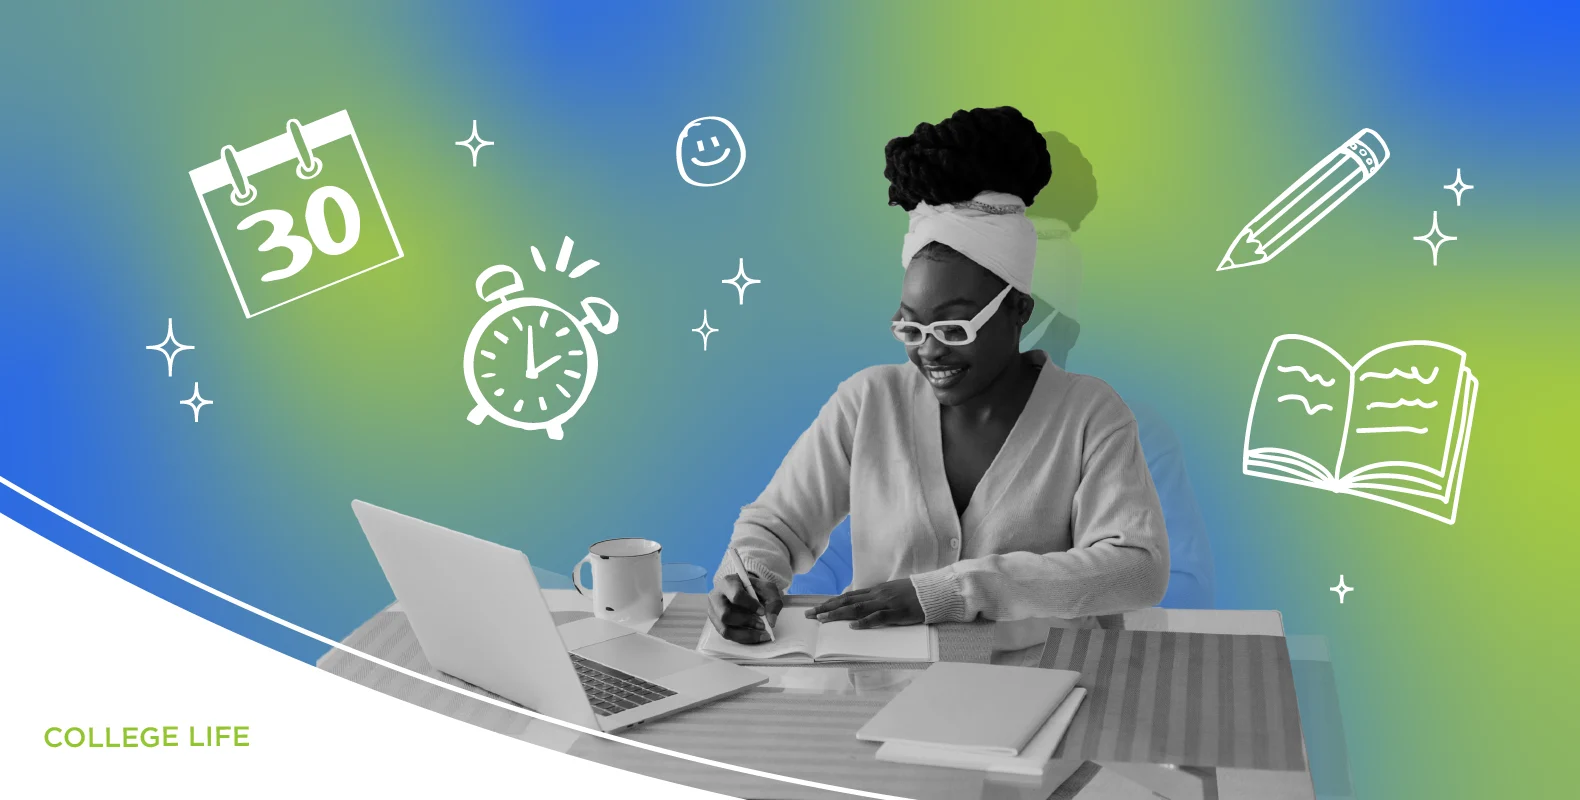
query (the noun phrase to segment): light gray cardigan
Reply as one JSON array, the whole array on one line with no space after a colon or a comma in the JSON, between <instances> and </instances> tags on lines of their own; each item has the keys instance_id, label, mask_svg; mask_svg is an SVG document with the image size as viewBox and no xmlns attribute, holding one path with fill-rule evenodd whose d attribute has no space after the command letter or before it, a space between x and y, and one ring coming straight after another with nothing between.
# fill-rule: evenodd
<instances>
[{"instance_id":1,"label":"light gray cardigan","mask_svg":"<svg viewBox=\"0 0 1580 800\"><path fill-rule=\"evenodd\" d=\"M759 498L743 508L731 536L748 569L785 587L793 574L808 571L826 546L831 530L850 514L854 589L909 576L930 623L985 618L999 620L1117 613L1156 605L1168 587L1169 549L1159 501L1140 446L1134 416L1114 391L1100 379L1063 371L1038 350L1030 353L1043 365L1031 396L1003 447L976 488L963 516L957 515L944 472L939 405L919 371L909 363L868 368L845 380L796 442Z\"/></svg>"}]
</instances>

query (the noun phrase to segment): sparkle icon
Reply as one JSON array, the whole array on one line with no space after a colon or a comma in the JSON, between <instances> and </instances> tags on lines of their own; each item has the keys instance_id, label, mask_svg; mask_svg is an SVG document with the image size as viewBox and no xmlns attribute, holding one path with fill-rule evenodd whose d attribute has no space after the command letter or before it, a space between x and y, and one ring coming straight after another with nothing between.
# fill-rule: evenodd
<instances>
[{"instance_id":1,"label":"sparkle icon","mask_svg":"<svg viewBox=\"0 0 1580 800\"><path fill-rule=\"evenodd\" d=\"M744 271L744 258L740 258L737 275L731 279L726 279L720 282L735 287L738 291L740 305L744 305L744 291L751 285L763 283L761 280L749 278Z\"/></svg>"},{"instance_id":2,"label":"sparkle icon","mask_svg":"<svg viewBox=\"0 0 1580 800\"><path fill-rule=\"evenodd\" d=\"M1354 591L1354 587L1345 586L1344 578L1341 573L1339 584L1334 587L1330 587L1329 590L1339 594L1339 603L1343 604L1345 596L1349 592Z\"/></svg>"},{"instance_id":3,"label":"sparkle icon","mask_svg":"<svg viewBox=\"0 0 1580 800\"><path fill-rule=\"evenodd\" d=\"M478 133L477 126L477 122L474 118L471 134L469 138L455 143L457 145L466 147L470 149L472 157L472 165L476 167L478 153L483 147L493 145L494 142L482 139Z\"/></svg>"},{"instance_id":4,"label":"sparkle icon","mask_svg":"<svg viewBox=\"0 0 1580 800\"><path fill-rule=\"evenodd\" d=\"M201 408L207 405L213 404L213 401L202 398L199 392L198 383L194 382L194 393L191 398L179 402L184 405L188 405L192 408L194 415L194 422L198 422Z\"/></svg>"},{"instance_id":5,"label":"sparkle icon","mask_svg":"<svg viewBox=\"0 0 1580 800\"><path fill-rule=\"evenodd\" d=\"M173 362L176 355L183 351L195 349L195 346L185 345L176 340L173 334L173 318L167 318L167 335L161 343L154 345L146 346L145 349L152 350L162 353L167 358L167 377L173 376ZM175 345L172 350L169 345Z\"/></svg>"},{"instance_id":6,"label":"sparkle icon","mask_svg":"<svg viewBox=\"0 0 1580 800\"><path fill-rule=\"evenodd\" d=\"M1456 207L1460 206L1463 192L1474 188L1474 186L1463 182L1460 168L1456 168L1456 178L1454 182L1443 186L1443 188L1454 192L1456 196Z\"/></svg>"},{"instance_id":7,"label":"sparkle icon","mask_svg":"<svg viewBox=\"0 0 1580 800\"><path fill-rule=\"evenodd\" d=\"M700 326L691 330L698 333L702 336L705 352L707 349L708 339L711 334L719 330L709 325L706 309L704 312L704 320Z\"/></svg>"},{"instance_id":8,"label":"sparkle icon","mask_svg":"<svg viewBox=\"0 0 1580 800\"><path fill-rule=\"evenodd\" d=\"M1440 230L1437 213L1434 209L1432 226L1428 233L1421 236L1411 237L1415 240L1427 243L1432 248L1433 265L1437 267L1439 247L1444 243L1457 240L1458 237L1447 235Z\"/></svg>"}]
</instances>

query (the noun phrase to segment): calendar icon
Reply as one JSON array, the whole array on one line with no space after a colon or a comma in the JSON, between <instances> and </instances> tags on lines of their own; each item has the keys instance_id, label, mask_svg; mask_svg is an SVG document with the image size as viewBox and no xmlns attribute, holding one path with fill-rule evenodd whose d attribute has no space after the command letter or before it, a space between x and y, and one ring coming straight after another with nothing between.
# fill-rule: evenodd
<instances>
[{"instance_id":1,"label":"calendar icon","mask_svg":"<svg viewBox=\"0 0 1580 800\"><path fill-rule=\"evenodd\" d=\"M346 110L303 124L290 119L284 133L239 151L228 145L222 147L221 158L190 171L190 176L245 315L250 318L402 258L403 252L349 116Z\"/></svg>"}]
</instances>

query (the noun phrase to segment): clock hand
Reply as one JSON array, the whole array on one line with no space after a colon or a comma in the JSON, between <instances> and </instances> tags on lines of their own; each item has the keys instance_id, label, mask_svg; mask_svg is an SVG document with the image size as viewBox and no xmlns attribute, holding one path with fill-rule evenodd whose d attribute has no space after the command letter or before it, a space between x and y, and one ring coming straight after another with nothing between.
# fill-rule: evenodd
<instances>
[{"instance_id":1,"label":"clock hand","mask_svg":"<svg viewBox=\"0 0 1580 800\"><path fill-rule=\"evenodd\" d=\"M537 373L540 374L548 369L553 364L561 359L562 355L556 355L537 367Z\"/></svg>"},{"instance_id":2,"label":"clock hand","mask_svg":"<svg viewBox=\"0 0 1580 800\"><path fill-rule=\"evenodd\" d=\"M533 330L530 326L527 328L528 342L528 348L526 372L525 376L529 379L535 379L540 369L534 365L534 357Z\"/></svg>"}]
</instances>

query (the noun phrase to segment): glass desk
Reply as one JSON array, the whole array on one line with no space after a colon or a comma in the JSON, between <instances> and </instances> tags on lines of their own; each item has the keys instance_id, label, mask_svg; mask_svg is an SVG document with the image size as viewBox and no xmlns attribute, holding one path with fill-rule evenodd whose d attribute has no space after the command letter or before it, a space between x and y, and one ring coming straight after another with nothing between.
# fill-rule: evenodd
<instances>
[{"instance_id":1,"label":"glass desk","mask_svg":"<svg viewBox=\"0 0 1580 800\"><path fill-rule=\"evenodd\" d=\"M878 745L854 739L854 732L913 679L925 665L867 665L755 667L770 679L763 686L623 732L614 738L585 734L520 713L510 702L430 668L397 605L389 607L357 629L343 643L344 647L501 702L505 708L418 679L337 647L318 660L320 668L416 705L550 749L708 791L748 798L830 798L851 796L822 786L910 798L1021 798L1080 797L1069 792L1076 784L1132 781L1169 800L1315 798L1310 772L1237 769L1139 763L1051 761L1041 777L1002 776L978 771L887 763L874 759ZM1033 620L1019 623L961 623L938 627L942 659L1036 666L1051 625L1070 626L1070 622ZM1277 612L1151 610L1079 623L1136 630L1283 635ZM704 595L676 595L650 633L683 646L693 646L707 615ZM544 590L562 622L590 613L586 604L574 591ZM658 748L791 779L786 781L702 763L649 749ZM791 605L811 604L816 598L797 598Z\"/></svg>"}]
</instances>

